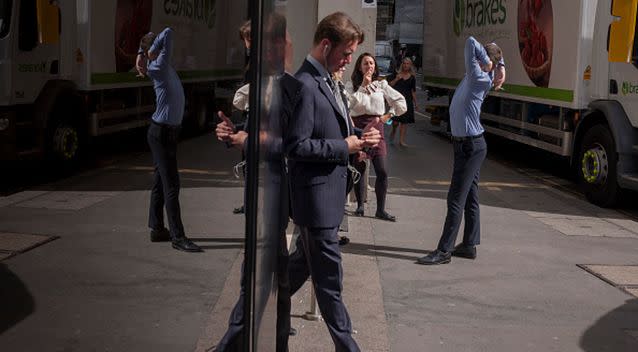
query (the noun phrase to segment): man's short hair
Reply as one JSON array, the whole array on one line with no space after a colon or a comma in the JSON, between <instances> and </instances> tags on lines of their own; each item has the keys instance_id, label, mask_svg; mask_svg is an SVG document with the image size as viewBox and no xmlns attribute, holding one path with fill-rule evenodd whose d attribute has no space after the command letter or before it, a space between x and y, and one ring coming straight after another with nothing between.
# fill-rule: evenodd
<instances>
[{"instance_id":1,"label":"man's short hair","mask_svg":"<svg viewBox=\"0 0 638 352\"><path fill-rule=\"evenodd\" d=\"M360 45L364 40L364 33L360 26L353 21L348 15L342 12L337 12L327 16L321 20L316 29L313 41L315 45L319 44L324 38L330 40L335 46L343 43L348 43L355 41Z\"/></svg>"},{"instance_id":2,"label":"man's short hair","mask_svg":"<svg viewBox=\"0 0 638 352\"><path fill-rule=\"evenodd\" d=\"M242 24L239 28L239 36L241 40L251 39L251 22L252 21L248 20Z\"/></svg>"},{"instance_id":3,"label":"man's short hair","mask_svg":"<svg viewBox=\"0 0 638 352\"><path fill-rule=\"evenodd\" d=\"M503 57L501 48L497 45L494 43L489 43L484 46L484 47L489 57L493 64L494 69L495 68L497 64L501 61Z\"/></svg>"},{"instance_id":4,"label":"man's short hair","mask_svg":"<svg viewBox=\"0 0 638 352\"><path fill-rule=\"evenodd\" d=\"M157 36L154 32L149 32L141 38L140 43L140 47L144 52L145 53L149 50L155 40Z\"/></svg>"}]
</instances>

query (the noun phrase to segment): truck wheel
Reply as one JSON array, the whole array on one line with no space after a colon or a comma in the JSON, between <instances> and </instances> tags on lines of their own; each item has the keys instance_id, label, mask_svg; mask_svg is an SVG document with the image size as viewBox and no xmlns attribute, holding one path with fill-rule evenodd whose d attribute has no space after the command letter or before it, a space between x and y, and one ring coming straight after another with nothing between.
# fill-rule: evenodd
<instances>
[{"instance_id":1,"label":"truck wheel","mask_svg":"<svg viewBox=\"0 0 638 352\"><path fill-rule=\"evenodd\" d=\"M77 128L65 123L60 123L53 129L51 138L51 144L53 155L56 159L66 163L73 163L79 159L80 137Z\"/></svg>"},{"instance_id":2,"label":"truck wheel","mask_svg":"<svg viewBox=\"0 0 638 352\"><path fill-rule=\"evenodd\" d=\"M610 131L605 125L595 125L585 133L579 155L578 172L581 186L586 197L589 201L602 207L611 207L617 202L619 194L619 187L617 181L617 155L614 141Z\"/></svg>"}]
</instances>

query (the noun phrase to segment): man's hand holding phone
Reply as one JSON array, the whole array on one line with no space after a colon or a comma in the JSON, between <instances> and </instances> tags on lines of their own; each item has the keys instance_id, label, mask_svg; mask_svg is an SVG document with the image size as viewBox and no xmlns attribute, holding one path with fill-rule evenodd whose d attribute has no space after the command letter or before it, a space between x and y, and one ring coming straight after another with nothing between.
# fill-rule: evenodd
<instances>
[{"instance_id":1,"label":"man's hand holding phone","mask_svg":"<svg viewBox=\"0 0 638 352\"><path fill-rule=\"evenodd\" d=\"M222 111L218 111L218 116L222 121L217 124L215 132L218 140L225 142L230 142L230 135L231 135L236 133L234 124L232 122Z\"/></svg>"},{"instance_id":2,"label":"man's hand holding phone","mask_svg":"<svg viewBox=\"0 0 638 352\"><path fill-rule=\"evenodd\" d=\"M348 146L349 153L353 154L367 149L376 147L381 141L381 135L378 129L373 126L377 126L380 122L379 118L375 118L374 120L367 124L362 133L362 137L358 138L355 134L350 136L345 139Z\"/></svg>"}]
</instances>

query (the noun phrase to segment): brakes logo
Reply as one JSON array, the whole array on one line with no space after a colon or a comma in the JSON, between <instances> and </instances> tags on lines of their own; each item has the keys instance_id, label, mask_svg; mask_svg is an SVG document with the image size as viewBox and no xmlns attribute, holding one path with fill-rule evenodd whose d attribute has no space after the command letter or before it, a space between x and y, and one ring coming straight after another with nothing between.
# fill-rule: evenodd
<instances>
[{"instance_id":1,"label":"brakes logo","mask_svg":"<svg viewBox=\"0 0 638 352\"><path fill-rule=\"evenodd\" d=\"M506 0L455 0L453 11L453 29L456 36L460 36L463 31L467 29L478 28L491 25L503 24L506 20L507 16Z\"/></svg>"},{"instance_id":2,"label":"brakes logo","mask_svg":"<svg viewBox=\"0 0 638 352\"><path fill-rule=\"evenodd\" d=\"M621 90L623 95L634 95L638 94L638 84L633 84L630 82L623 81Z\"/></svg>"},{"instance_id":3,"label":"brakes logo","mask_svg":"<svg viewBox=\"0 0 638 352\"><path fill-rule=\"evenodd\" d=\"M164 11L166 15L169 15L186 18L192 20L205 24L210 29L214 28L215 24L216 10L216 4L217 0L164 0Z\"/></svg>"},{"instance_id":4,"label":"brakes logo","mask_svg":"<svg viewBox=\"0 0 638 352\"><path fill-rule=\"evenodd\" d=\"M46 72L46 62L40 62L42 63L24 64L18 64L18 72L23 73L42 73Z\"/></svg>"}]
</instances>

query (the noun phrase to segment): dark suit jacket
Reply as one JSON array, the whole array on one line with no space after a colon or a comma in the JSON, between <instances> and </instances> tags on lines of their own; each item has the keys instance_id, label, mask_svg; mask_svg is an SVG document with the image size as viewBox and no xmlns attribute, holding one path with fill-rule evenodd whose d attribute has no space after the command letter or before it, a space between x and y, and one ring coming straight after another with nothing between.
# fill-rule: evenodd
<instances>
[{"instance_id":1,"label":"dark suit jacket","mask_svg":"<svg viewBox=\"0 0 638 352\"><path fill-rule=\"evenodd\" d=\"M348 135L348 125L354 134L349 118L341 113L331 89L320 74L306 59L295 76L302 83L284 139L284 146L289 163L293 220L298 226L330 228L339 226L343 218L346 195L347 171L349 153L345 139Z\"/></svg>"}]
</instances>

